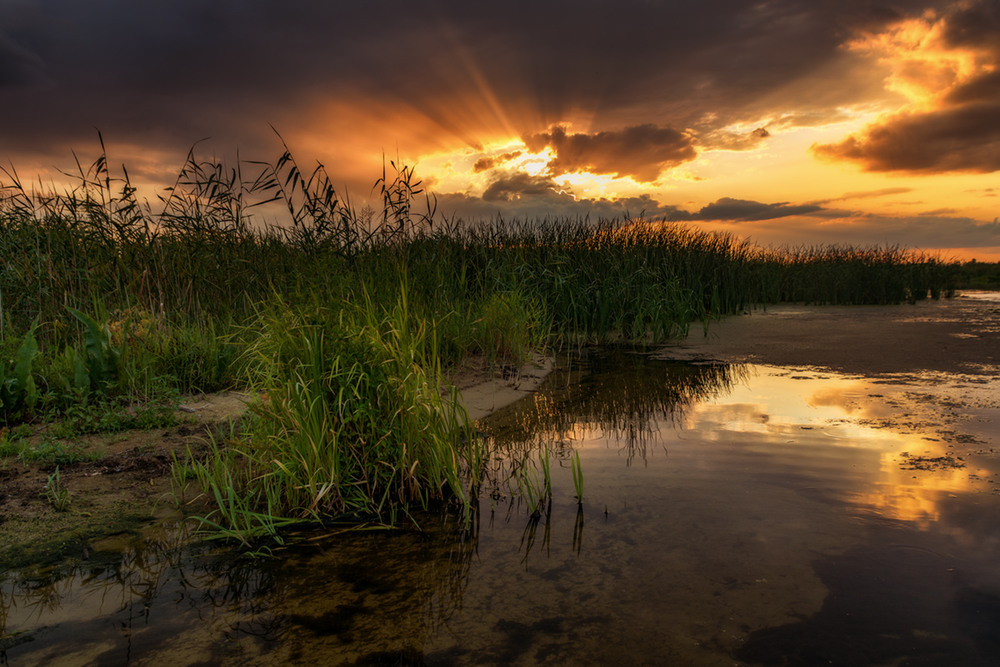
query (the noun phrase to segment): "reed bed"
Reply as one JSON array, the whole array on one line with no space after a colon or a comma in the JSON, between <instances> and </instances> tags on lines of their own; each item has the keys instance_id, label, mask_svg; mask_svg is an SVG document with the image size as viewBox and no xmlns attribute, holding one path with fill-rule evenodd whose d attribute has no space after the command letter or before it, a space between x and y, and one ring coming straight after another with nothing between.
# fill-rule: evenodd
<instances>
[{"instance_id":1,"label":"reed bed","mask_svg":"<svg viewBox=\"0 0 1000 667\"><path fill-rule=\"evenodd\" d=\"M410 168L390 163L373 188L382 210L356 208L336 190L322 165L305 173L287 149L273 162L242 162L232 167L189 154L174 183L153 202L140 201L125 169L113 174L104 152L89 168L77 164L75 185L64 190L24 185L13 166L0 175L0 366L6 383L0 415L5 424L53 418L89 400L153 401L182 392L244 385L267 397L239 439L218 445L211 460L189 463L219 508L210 520L241 538L275 534L283 523L337 517L391 522L411 507L449 499L468 509L484 453L467 434L468 419L446 392L443 372L468 354L484 354L496 364L519 364L532 349L617 341L656 341L685 333L694 321L704 323L761 304L785 301L838 304L895 303L943 295L951 288L949 266L935 257L891 247L769 250L732 236L660 221L563 219L467 221L440 217Z\"/></svg>"}]
</instances>

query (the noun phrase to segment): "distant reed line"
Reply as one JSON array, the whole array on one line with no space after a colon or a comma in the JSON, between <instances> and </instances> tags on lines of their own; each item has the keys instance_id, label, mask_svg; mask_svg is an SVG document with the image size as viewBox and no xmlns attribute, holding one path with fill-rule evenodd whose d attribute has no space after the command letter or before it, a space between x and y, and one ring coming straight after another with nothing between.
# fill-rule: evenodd
<instances>
[{"instance_id":1,"label":"distant reed line","mask_svg":"<svg viewBox=\"0 0 1000 667\"><path fill-rule=\"evenodd\" d=\"M517 291L546 309L555 336L661 338L685 331L690 322L730 314L755 304L789 301L824 304L889 304L945 295L950 288L947 265L934 256L893 246L829 246L782 250L767 249L732 236L664 222L568 219L465 221L438 216L410 167L393 167L375 183L383 210L356 209L336 190L322 165L305 175L287 150L273 163L245 162L230 168L219 162L197 160L192 151L172 186L154 204L139 201L126 170L113 177L104 153L86 169L77 164L76 185L62 192L25 188L12 166L0 184L0 314L4 330L22 331L37 317L44 323L68 320L65 308L116 310L134 308L188 320L251 316L257 304L274 294L302 294L316 288L349 299L359 284L395 286L404 272L410 287L426 301L442 305L486 299L492 294ZM284 215L261 225L259 212Z\"/></svg>"}]
</instances>

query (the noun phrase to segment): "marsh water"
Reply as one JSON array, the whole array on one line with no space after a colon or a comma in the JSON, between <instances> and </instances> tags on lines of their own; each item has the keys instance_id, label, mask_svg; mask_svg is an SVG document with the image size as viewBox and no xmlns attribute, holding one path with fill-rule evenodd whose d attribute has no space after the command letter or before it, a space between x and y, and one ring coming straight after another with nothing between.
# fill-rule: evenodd
<instances>
[{"instance_id":1,"label":"marsh water","mask_svg":"<svg viewBox=\"0 0 1000 667\"><path fill-rule=\"evenodd\" d=\"M987 379L927 379L926 386L902 385L810 369L672 361L637 350L597 350L563 365L539 392L483 421L495 457L470 524L449 513L416 517L421 529L302 535L268 559L245 559L222 547L193 541L188 528L167 522L139 538L123 535L93 545L85 559L49 568L0 574L1 664L603 664L831 664L1000 665L1000 464L996 457L996 383ZM548 452L552 497L532 517L525 485L544 485L543 452ZM577 503L572 464L578 451L583 474L582 505Z\"/></svg>"}]
</instances>

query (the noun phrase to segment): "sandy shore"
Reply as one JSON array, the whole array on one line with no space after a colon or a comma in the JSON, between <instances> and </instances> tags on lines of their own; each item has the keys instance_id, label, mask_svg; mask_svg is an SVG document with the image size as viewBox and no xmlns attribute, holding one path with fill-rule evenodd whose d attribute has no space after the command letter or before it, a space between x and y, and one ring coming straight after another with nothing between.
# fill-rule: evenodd
<instances>
[{"instance_id":1,"label":"sandy shore","mask_svg":"<svg viewBox=\"0 0 1000 667\"><path fill-rule=\"evenodd\" d=\"M451 380L459 391L460 398L473 420L479 420L497 410L520 400L539 388L543 381L552 371L554 367L553 357L535 353L528 362L515 371L509 371L498 375L487 368L457 373Z\"/></svg>"}]
</instances>

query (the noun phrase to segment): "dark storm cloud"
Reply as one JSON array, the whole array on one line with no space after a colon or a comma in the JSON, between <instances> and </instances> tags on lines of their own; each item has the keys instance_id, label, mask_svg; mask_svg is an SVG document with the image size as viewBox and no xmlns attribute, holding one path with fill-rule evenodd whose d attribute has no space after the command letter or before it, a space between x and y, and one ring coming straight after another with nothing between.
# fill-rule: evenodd
<instances>
[{"instance_id":1,"label":"dark storm cloud","mask_svg":"<svg viewBox=\"0 0 1000 667\"><path fill-rule=\"evenodd\" d=\"M678 222L714 221L719 222L756 222L798 216L826 218L852 215L847 211L828 209L816 203L768 203L725 197L694 211L659 202L648 195L632 197L588 199L576 196L571 190L558 184L549 176L532 176L520 171L500 174L487 187L481 198L466 194L438 196L442 212L471 217L477 214L491 215L497 212L515 213L520 216L567 215L584 215L589 207L598 215L620 215L626 212L634 216Z\"/></svg>"},{"instance_id":2,"label":"dark storm cloud","mask_svg":"<svg viewBox=\"0 0 1000 667\"><path fill-rule=\"evenodd\" d=\"M934 173L960 171L985 173L1000 170L1000 100L993 104L979 104L925 113L899 114L882 123L869 126L862 134L851 136L838 144L814 145L811 151L823 158L859 162L867 171L900 171Z\"/></svg>"},{"instance_id":3,"label":"dark storm cloud","mask_svg":"<svg viewBox=\"0 0 1000 667\"><path fill-rule=\"evenodd\" d=\"M497 217L529 219L557 218L622 219L626 217L694 225L739 224L740 233L767 245L835 244L847 242L858 244L889 244L915 248L956 248L1000 246L1000 223L952 214L949 210L929 211L909 216L876 215L859 211L830 209L815 203L765 203L726 197L695 211L660 202L647 195L635 197L604 199L578 198L542 177L522 183L521 196L499 197L492 201L466 194L446 194L438 197L439 210L447 216L473 220ZM903 187L864 193L847 193L842 199L903 192ZM504 181L509 196L519 191L515 182Z\"/></svg>"},{"instance_id":4,"label":"dark storm cloud","mask_svg":"<svg viewBox=\"0 0 1000 667\"><path fill-rule=\"evenodd\" d=\"M963 216L934 215L902 216L885 216L868 214L849 221L852 243L867 244L889 243L918 248L1000 247L1000 223L978 220ZM836 243L843 240L843 234L836 223L813 228L817 240L826 243Z\"/></svg>"},{"instance_id":5,"label":"dark storm cloud","mask_svg":"<svg viewBox=\"0 0 1000 667\"><path fill-rule=\"evenodd\" d=\"M559 193L559 187L550 178L543 176L533 176L524 172L514 172L500 175L492 180L483 193L482 198L486 202L511 201L519 198L523 195L548 195L554 192Z\"/></svg>"},{"instance_id":6,"label":"dark storm cloud","mask_svg":"<svg viewBox=\"0 0 1000 667\"><path fill-rule=\"evenodd\" d=\"M556 155L548 162L547 167L552 176L576 172L630 176L639 181L654 181L664 169L695 159L697 155L690 135L668 128L661 128L651 124L645 124L625 128L620 131L603 131L592 134L578 133L568 134L565 127L555 127L546 132L528 135L521 137L530 151L538 152L549 146Z\"/></svg>"},{"instance_id":7,"label":"dark storm cloud","mask_svg":"<svg viewBox=\"0 0 1000 667\"><path fill-rule=\"evenodd\" d=\"M466 220L487 220L497 217L527 219L587 218L591 220L635 218L642 217L648 220L670 220L678 208L662 205L646 194L634 197L589 199L574 197L570 192L549 190L543 195L488 201L482 198L464 194L447 194L438 196L438 210L450 218L457 217Z\"/></svg>"},{"instance_id":8,"label":"dark storm cloud","mask_svg":"<svg viewBox=\"0 0 1000 667\"><path fill-rule=\"evenodd\" d=\"M995 0L981 0L961 4L958 10L950 14L944 33L945 39L953 46L968 46L1000 50L1000 45L997 41L997 36L1000 31L1000 3Z\"/></svg>"},{"instance_id":9,"label":"dark storm cloud","mask_svg":"<svg viewBox=\"0 0 1000 667\"><path fill-rule=\"evenodd\" d=\"M1000 0L989 0L959 5L941 19L946 43L951 48L976 50L987 62L980 73L948 91L937 108L927 111L902 112L874 124L838 143L812 146L814 154L827 159L858 162L866 171L934 173L961 171L984 173L1000 170L1000 68Z\"/></svg>"},{"instance_id":10,"label":"dark storm cloud","mask_svg":"<svg viewBox=\"0 0 1000 667\"><path fill-rule=\"evenodd\" d=\"M492 127L517 135L537 133L580 112L588 117L590 134L654 122L657 127L708 132L806 96L825 109L881 93L881 81L874 76L815 79L815 71L855 57L838 48L857 27L882 25L891 16L860 0L777 0L755 3L733 0L674 3L643 0L480 3L439 0L434 3L205 0L42 0L0 3L0 61L4 66L4 99L0 109L0 144L9 155L66 155L70 148L93 145L96 126L110 142L180 153L201 137L213 137L216 145L239 145L245 154L274 144L268 125L297 129L317 102L334 100L370 118L419 116L431 120L442 135L474 145ZM325 140L334 143L356 131L332 116ZM645 163L625 166L647 178L656 167L650 155ZM397 142L389 122L375 149ZM893 2L911 14L932 2Z\"/></svg>"},{"instance_id":11,"label":"dark storm cloud","mask_svg":"<svg viewBox=\"0 0 1000 667\"><path fill-rule=\"evenodd\" d=\"M0 31L0 90L9 87L44 82L44 77L42 71L42 62L40 58L14 42Z\"/></svg>"},{"instance_id":12,"label":"dark storm cloud","mask_svg":"<svg viewBox=\"0 0 1000 667\"><path fill-rule=\"evenodd\" d=\"M821 211L822 207L815 204L803 204L795 205L784 203L765 204L760 202L724 197L704 207L695 214L691 214L693 219L724 221L755 221L768 220L792 216L813 214Z\"/></svg>"},{"instance_id":13,"label":"dark storm cloud","mask_svg":"<svg viewBox=\"0 0 1000 667\"><path fill-rule=\"evenodd\" d=\"M951 91L946 98L946 103L955 105L981 103L1000 103L1000 69L974 78L967 83ZM996 39L1000 39L1000 31L998 31ZM1000 65L1000 58L998 58L998 65Z\"/></svg>"}]
</instances>

